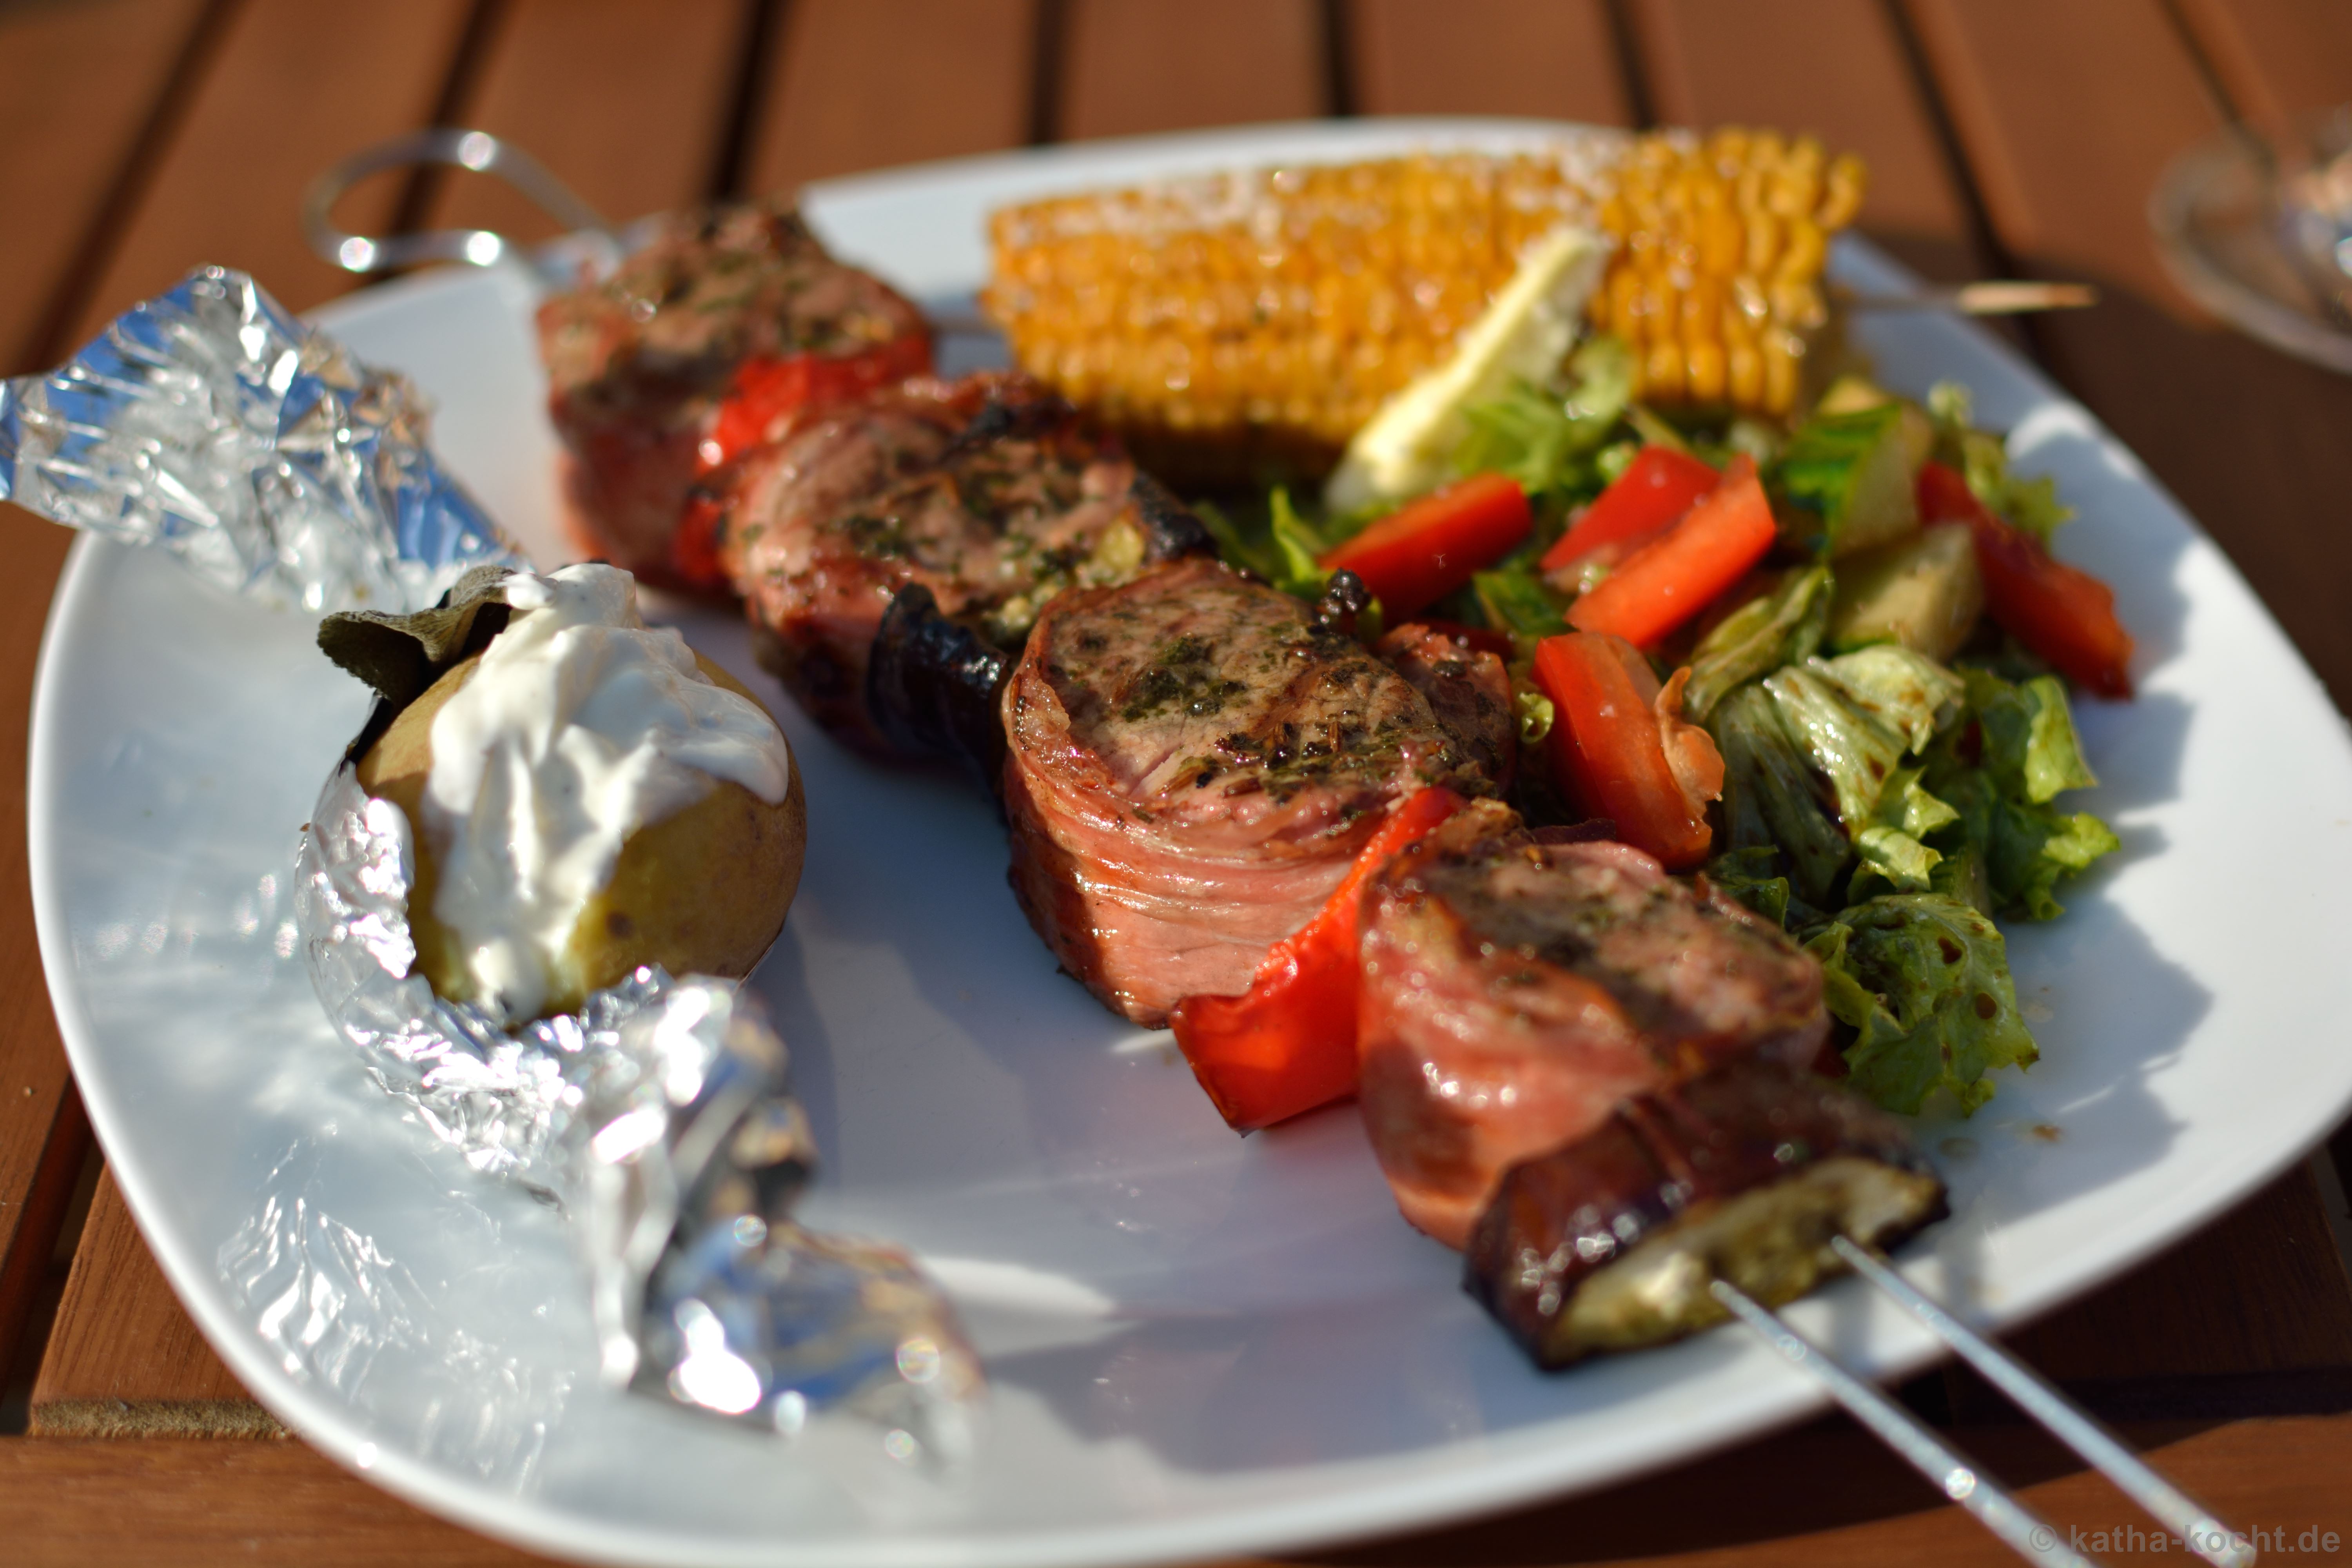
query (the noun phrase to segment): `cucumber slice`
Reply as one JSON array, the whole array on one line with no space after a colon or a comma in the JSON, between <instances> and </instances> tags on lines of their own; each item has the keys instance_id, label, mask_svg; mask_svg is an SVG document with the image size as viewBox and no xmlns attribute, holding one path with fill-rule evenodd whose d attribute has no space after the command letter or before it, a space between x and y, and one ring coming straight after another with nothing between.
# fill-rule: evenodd
<instances>
[{"instance_id":1,"label":"cucumber slice","mask_svg":"<svg viewBox=\"0 0 2352 1568\"><path fill-rule=\"evenodd\" d=\"M1900 403L1892 402L1852 412L1814 417L1799 430L1782 458L1778 483L1784 497L1815 521L1809 542L1822 554L1836 558L1901 538L1917 530L1915 480L1924 452Z\"/></svg>"},{"instance_id":2,"label":"cucumber slice","mask_svg":"<svg viewBox=\"0 0 2352 1568\"><path fill-rule=\"evenodd\" d=\"M1984 586L1969 530L1963 523L1928 527L1908 538L1851 555L1839 564L1827 635L1832 647L1842 652L1875 643L1894 642L1938 662L1947 661L1966 642L1984 607Z\"/></svg>"}]
</instances>

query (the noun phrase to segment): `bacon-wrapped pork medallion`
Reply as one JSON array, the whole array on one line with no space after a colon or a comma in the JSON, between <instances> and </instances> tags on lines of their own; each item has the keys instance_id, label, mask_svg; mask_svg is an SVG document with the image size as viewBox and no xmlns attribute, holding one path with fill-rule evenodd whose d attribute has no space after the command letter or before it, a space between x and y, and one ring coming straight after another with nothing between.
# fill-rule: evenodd
<instances>
[{"instance_id":1,"label":"bacon-wrapped pork medallion","mask_svg":"<svg viewBox=\"0 0 2352 1568\"><path fill-rule=\"evenodd\" d=\"M1016 651L1045 603L1065 589L1124 583L1150 563L1208 548L1202 525L1110 444L1083 426L1066 403L1024 376L981 374L952 383L920 378L805 422L783 439L746 457L735 477L722 527L724 559L763 641L762 656L804 708L838 735L875 752L895 749L867 705L867 670L877 634L896 595L913 587L929 592L940 615L970 626L987 646Z\"/></svg>"},{"instance_id":2,"label":"bacon-wrapped pork medallion","mask_svg":"<svg viewBox=\"0 0 2352 1568\"><path fill-rule=\"evenodd\" d=\"M1586 1135L1511 1167L1478 1223L1465 1256L1465 1285L1543 1368L1559 1368L1591 1353L1646 1348L1723 1321L1727 1314L1707 1288L1718 1277L1770 1307L1796 1299L1844 1267L1828 1243L1840 1234L1870 1247L1889 1248L1947 1213L1944 1186L1914 1146L1903 1121L1836 1084L1751 1057L1670 1089L1629 1099Z\"/></svg>"},{"instance_id":3,"label":"bacon-wrapped pork medallion","mask_svg":"<svg viewBox=\"0 0 2352 1568\"><path fill-rule=\"evenodd\" d=\"M676 215L607 279L551 297L537 318L553 423L568 454L565 487L578 544L651 582L707 592L724 590L726 581L705 530L682 529L696 477L771 431L777 419L844 400L930 369L930 336L918 308L877 278L833 259L788 204L755 202Z\"/></svg>"},{"instance_id":4,"label":"bacon-wrapped pork medallion","mask_svg":"<svg viewBox=\"0 0 2352 1568\"><path fill-rule=\"evenodd\" d=\"M1435 1238L1459 1248L1508 1165L1591 1131L1625 1097L1669 1085L1725 1060L1757 1054L1799 1068L1811 1064L1828 1033L1820 966L1780 932L1712 889L1696 894L1641 851L1615 842L1540 843L1499 803L1477 802L1396 858L1367 886L1363 913L1360 1098L1374 1150L1408 1220Z\"/></svg>"},{"instance_id":5,"label":"bacon-wrapped pork medallion","mask_svg":"<svg viewBox=\"0 0 2352 1568\"><path fill-rule=\"evenodd\" d=\"M1269 947L1319 910L1394 802L1431 784L1486 795L1493 783L1416 687L1310 605L1205 559L1169 564L1122 586L1067 593L1046 607L1004 692L1004 804L1012 832L1013 885L1033 923L1066 968L1117 1012L1152 1027L1185 995L1241 994Z\"/></svg>"}]
</instances>

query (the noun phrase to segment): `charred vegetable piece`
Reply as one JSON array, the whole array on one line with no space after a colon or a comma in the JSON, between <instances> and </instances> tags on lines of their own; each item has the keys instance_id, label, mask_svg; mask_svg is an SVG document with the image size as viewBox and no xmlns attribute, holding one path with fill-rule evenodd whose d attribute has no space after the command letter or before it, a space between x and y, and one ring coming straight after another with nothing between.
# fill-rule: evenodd
<instances>
[{"instance_id":1,"label":"charred vegetable piece","mask_svg":"<svg viewBox=\"0 0 2352 1568\"><path fill-rule=\"evenodd\" d=\"M945 616L930 589L917 582L897 591L876 635L866 670L866 705L885 742L908 756L940 755L958 764L992 797L1001 788L1006 743L999 712L1001 692L1013 667L1013 657L970 626Z\"/></svg>"},{"instance_id":2,"label":"charred vegetable piece","mask_svg":"<svg viewBox=\"0 0 2352 1568\"><path fill-rule=\"evenodd\" d=\"M1634 1350L1666 1342L1724 1321L1727 1315L1707 1287L1720 1277L1768 1306L1791 1301L1844 1268L1828 1244L1841 1234L1864 1246L1887 1249L1947 1214L1944 1187L1897 1120L1838 1085L1751 1057L1670 1089L1633 1097L1589 1134L1510 1169L1481 1218L1465 1256L1465 1286L1544 1369L1563 1368L1591 1354Z\"/></svg>"},{"instance_id":3,"label":"charred vegetable piece","mask_svg":"<svg viewBox=\"0 0 2352 1568\"><path fill-rule=\"evenodd\" d=\"M1181 1001L1168 1020L1196 1077L1228 1124L1242 1132L1267 1126L1353 1095L1358 1079L1357 1017L1359 911L1362 884L1401 850L1425 836L1464 805L1462 796L1440 788L1419 791L1397 805L1323 908L1307 924L1273 946L1242 996L1194 995Z\"/></svg>"}]
</instances>

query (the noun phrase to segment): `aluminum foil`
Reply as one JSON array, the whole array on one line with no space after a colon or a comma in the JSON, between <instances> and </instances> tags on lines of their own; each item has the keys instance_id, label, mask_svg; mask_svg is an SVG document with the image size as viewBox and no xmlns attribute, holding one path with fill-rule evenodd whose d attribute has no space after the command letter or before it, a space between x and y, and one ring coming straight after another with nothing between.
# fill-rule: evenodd
<instances>
[{"instance_id":1,"label":"aluminum foil","mask_svg":"<svg viewBox=\"0 0 2352 1568\"><path fill-rule=\"evenodd\" d=\"M787 1051L751 998L728 981L645 969L568 1015L509 1030L480 1008L442 1001L417 973L406 911L415 858L405 816L362 791L349 756L330 775L299 851L294 914L315 986L331 1020L383 1088L481 1173L515 1180L562 1204L587 1268L603 1376L690 1407L790 1435L827 1406L852 1409L882 1423L884 1450L899 1460L954 1461L966 1450L981 1372L945 1299L900 1252L872 1243L806 1231L792 1213L817 1163L805 1120L787 1087ZM475 568L521 559L428 451L426 403L403 378L362 365L339 344L292 319L244 274L204 268L170 292L126 313L65 367L0 384L0 495L59 521L171 552L205 582L266 605L398 613L425 610ZM348 1289L312 1289L268 1225L236 1248L236 1278L266 1296L369 1302L399 1287L362 1246L336 1255ZM305 1346L365 1324L309 1325Z\"/></svg>"},{"instance_id":2,"label":"aluminum foil","mask_svg":"<svg viewBox=\"0 0 2352 1568\"><path fill-rule=\"evenodd\" d=\"M228 592L310 610L425 608L471 564L521 559L463 489L435 462L426 445L430 407L404 376L363 366L336 342L293 319L245 273L204 267L170 291L121 315L68 363L50 373L0 382L0 496L59 522L172 552L200 577Z\"/></svg>"},{"instance_id":3,"label":"aluminum foil","mask_svg":"<svg viewBox=\"0 0 2352 1568\"><path fill-rule=\"evenodd\" d=\"M366 794L348 762L330 778L302 843L294 890L296 918L321 1001L381 1083L478 1169L515 1178L564 1204L590 1271L603 1373L607 1379L791 1435L816 1410L844 1405L883 1423L885 1447L899 1458L957 1460L969 1447L968 1411L982 1384L978 1365L944 1300L905 1256L883 1246L806 1231L791 1215L818 1162L805 1118L786 1087L787 1052L751 996L729 982L643 969L582 1009L507 1032L482 1008L439 998L416 973L406 912L414 852L404 815Z\"/></svg>"}]
</instances>

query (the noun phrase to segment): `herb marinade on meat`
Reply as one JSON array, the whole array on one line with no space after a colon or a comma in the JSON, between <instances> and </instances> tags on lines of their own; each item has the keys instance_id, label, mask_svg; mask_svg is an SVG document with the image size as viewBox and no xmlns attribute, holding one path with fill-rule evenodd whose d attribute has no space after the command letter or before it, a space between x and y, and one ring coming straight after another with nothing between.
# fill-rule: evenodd
<instances>
[{"instance_id":1,"label":"herb marinade on meat","mask_svg":"<svg viewBox=\"0 0 2352 1568\"><path fill-rule=\"evenodd\" d=\"M1239 994L1268 947L1314 915L1394 803L1419 789L1442 783L1467 795L1491 795L1494 784L1414 686L1344 631L1320 622L1304 603L1207 560L1164 565L1123 586L1068 593L1047 606L1005 691L1005 806L1013 835L1013 883L1032 921L1066 969L1129 1018L1155 1026L1182 995Z\"/></svg>"},{"instance_id":2,"label":"herb marinade on meat","mask_svg":"<svg viewBox=\"0 0 2352 1568\"><path fill-rule=\"evenodd\" d=\"M770 636L764 654L803 705L836 733L872 749L886 749L866 705L866 672L874 638L895 595L913 585L929 590L940 615L971 626L998 648L1016 651L1043 605L1065 591L1126 581L1154 556L1167 531L1155 522L1160 501L1124 455L1081 425L1066 404L1024 377L982 374L951 384L923 378L818 418L746 460L732 481L721 546L729 570L756 625Z\"/></svg>"}]
</instances>

